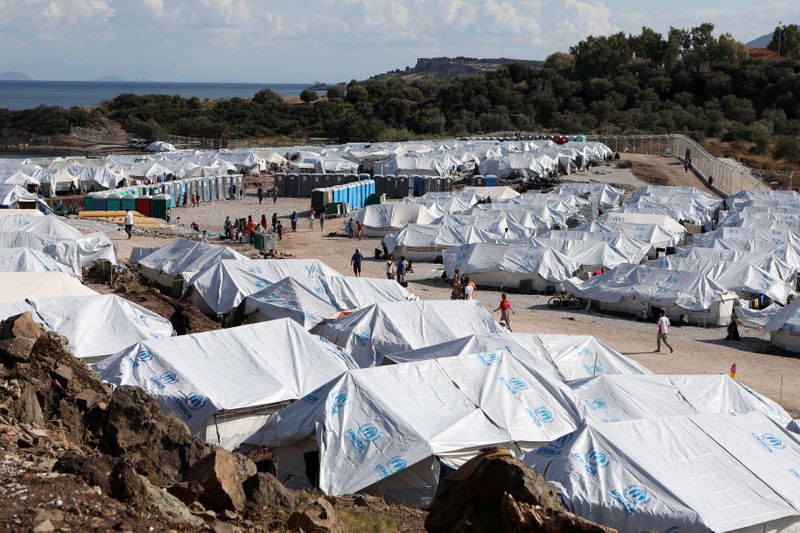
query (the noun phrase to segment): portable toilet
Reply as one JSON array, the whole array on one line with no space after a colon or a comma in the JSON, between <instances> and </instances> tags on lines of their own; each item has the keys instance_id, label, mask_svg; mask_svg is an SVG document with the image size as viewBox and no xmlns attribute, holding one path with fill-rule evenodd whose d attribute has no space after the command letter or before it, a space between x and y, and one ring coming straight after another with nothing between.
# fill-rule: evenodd
<instances>
[{"instance_id":1,"label":"portable toilet","mask_svg":"<svg viewBox=\"0 0 800 533\"><path fill-rule=\"evenodd\" d=\"M168 220L169 206L169 199L167 195L162 194L152 197L151 204L151 216L155 218L159 218L164 220Z\"/></svg>"},{"instance_id":2,"label":"portable toilet","mask_svg":"<svg viewBox=\"0 0 800 533\"><path fill-rule=\"evenodd\" d=\"M370 179L370 175L365 173L362 173L358 175L358 180L361 181L367 180Z\"/></svg>"},{"instance_id":3,"label":"portable toilet","mask_svg":"<svg viewBox=\"0 0 800 533\"><path fill-rule=\"evenodd\" d=\"M120 210L124 211L128 210L135 211L136 209L136 198L132 196L126 196L121 198L120 205Z\"/></svg>"},{"instance_id":4,"label":"portable toilet","mask_svg":"<svg viewBox=\"0 0 800 533\"><path fill-rule=\"evenodd\" d=\"M493 187L497 186L497 176L493 175L487 175L485 178L485 186L489 187Z\"/></svg>"},{"instance_id":5,"label":"portable toilet","mask_svg":"<svg viewBox=\"0 0 800 533\"><path fill-rule=\"evenodd\" d=\"M413 186L414 196L421 196L425 194L425 185L423 177L418 175L414 175L411 179L413 182Z\"/></svg>"},{"instance_id":6,"label":"portable toilet","mask_svg":"<svg viewBox=\"0 0 800 533\"><path fill-rule=\"evenodd\" d=\"M373 194L377 193L376 186L376 180L372 179L368 181L369 185L369 194Z\"/></svg>"},{"instance_id":7,"label":"portable toilet","mask_svg":"<svg viewBox=\"0 0 800 533\"><path fill-rule=\"evenodd\" d=\"M324 187L329 188L333 187L335 184L335 178L333 174L323 174L322 177Z\"/></svg>"},{"instance_id":8,"label":"portable toilet","mask_svg":"<svg viewBox=\"0 0 800 533\"><path fill-rule=\"evenodd\" d=\"M485 179L482 175L478 174L479 175L473 175L471 179L471 182L472 186L477 187L481 186L485 183Z\"/></svg>"},{"instance_id":9,"label":"portable toilet","mask_svg":"<svg viewBox=\"0 0 800 533\"><path fill-rule=\"evenodd\" d=\"M204 201L208 202L212 201L212 195L213 177L203 177L204 191ZM238 193L238 188L237 191Z\"/></svg>"},{"instance_id":10,"label":"portable toilet","mask_svg":"<svg viewBox=\"0 0 800 533\"><path fill-rule=\"evenodd\" d=\"M333 187L327 187L323 189L325 192L325 197L324 204L326 205L334 202L333 197Z\"/></svg>"},{"instance_id":11,"label":"portable toilet","mask_svg":"<svg viewBox=\"0 0 800 533\"><path fill-rule=\"evenodd\" d=\"M286 178L285 192L285 196L290 197L296 197L298 188L298 174L289 174Z\"/></svg>"},{"instance_id":12,"label":"portable toilet","mask_svg":"<svg viewBox=\"0 0 800 533\"><path fill-rule=\"evenodd\" d=\"M84 210L89 211L93 210L92 209L92 202L93 198L92 196L86 195L84 198Z\"/></svg>"},{"instance_id":13,"label":"portable toilet","mask_svg":"<svg viewBox=\"0 0 800 533\"><path fill-rule=\"evenodd\" d=\"M345 183L344 176L344 174L334 174L334 184L337 185L341 185Z\"/></svg>"},{"instance_id":14,"label":"portable toilet","mask_svg":"<svg viewBox=\"0 0 800 533\"><path fill-rule=\"evenodd\" d=\"M449 178L445 178L444 183L444 191L448 192L452 192L453 188L453 178L447 177Z\"/></svg>"},{"instance_id":15,"label":"portable toilet","mask_svg":"<svg viewBox=\"0 0 800 533\"><path fill-rule=\"evenodd\" d=\"M323 174L316 173L311 175L311 190L325 187L325 175Z\"/></svg>"},{"instance_id":16,"label":"portable toilet","mask_svg":"<svg viewBox=\"0 0 800 533\"><path fill-rule=\"evenodd\" d=\"M136 211L140 213L143 216L151 217L152 213L151 204L152 198L148 196L143 196L136 199Z\"/></svg>"},{"instance_id":17,"label":"portable toilet","mask_svg":"<svg viewBox=\"0 0 800 533\"><path fill-rule=\"evenodd\" d=\"M374 183L373 187L375 193L381 194L385 193L385 178L382 174L377 174L372 177Z\"/></svg>"},{"instance_id":18,"label":"portable toilet","mask_svg":"<svg viewBox=\"0 0 800 533\"><path fill-rule=\"evenodd\" d=\"M323 188L316 188L311 191L310 195L311 201L311 207L314 212L319 211L326 203L327 195L327 191Z\"/></svg>"},{"instance_id":19,"label":"portable toilet","mask_svg":"<svg viewBox=\"0 0 800 533\"><path fill-rule=\"evenodd\" d=\"M347 174L345 177L345 183L352 183L358 181L359 177L355 174Z\"/></svg>"},{"instance_id":20,"label":"portable toilet","mask_svg":"<svg viewBox=\"0 0 800 533\"><path fill-rule=\"evenodd\" d=\"M410 179L407 175L401 175L396 177L396 193L395 198L402 199L413 195L413 184Z\"/></svg>"},{"instance_id":21,"label":"portable toilet","mask_svg":"<svg viewBox=\"0 0 800 533\"><path fill-rule=\"evenodd\" d=\"M335 203L339 203L342 201L341 198L341 190L340 186L334 186L329 189L332 191L332 202Z\"/></svg>"},{"instance_id":22,"label":"portable toilet","mask_svg":"<svg viewBox=\"0 0 800 533\"><path fill-rule=\"evenodd\" d=\"M307 198L310 197L312 176L311 174L301 174L299 176L298 193L299 197Z\"/></svg>"},{"instance_id":23,"label":"portable toilet","mask_svg":"<svg viewBox=\"0 0 800 533\"><path fill-rule=\"evenodd\" d=\"M282 197L286 196L286 187L287 175L283 173L280 173L275 175L275 186L277 187L278 195Z\"/></svg>"},{"instance_id":24,"label":"portable toilet","mask_svg":"<svg viewBox=\"0 0 800 533\"><path fill-rule=\"evenodd\" d=\"M106 199L106 211L121 211L121 200L119 196L115 195L109 195Z\"/></svg>"},{"instance_id":25,"label":"portable toilet","mask_svg":"<svg viewBox=\"0 0 800 533\"><path fill-rule=\"evenodd\" d=\"M387 198L396 198L396 184L397 178L393 175L385 175L384 178L384 192Z\"/></svg>"},{"instance_id":26,"label":"portable toilet","mask_svg":"<svg viewBox=\"0 0 800 533\"><path fill-rule=\"evenodd\" d=\"M107 202L105 197L93 196L91 204L91 209L89 210L96 211L106 211Z\"/></svg>"},{"instance_id":27,"label":"portable toilet","mask_svg":"<svg viewBox=\"0 0 800 533\"><path fill-rule=\"evenodd\" d=\"M428 192L436 192L436 182L435 178L431 177L424 177L422 178L424 185L425 183L425 191Z\"/></svg>"}]
</instances>

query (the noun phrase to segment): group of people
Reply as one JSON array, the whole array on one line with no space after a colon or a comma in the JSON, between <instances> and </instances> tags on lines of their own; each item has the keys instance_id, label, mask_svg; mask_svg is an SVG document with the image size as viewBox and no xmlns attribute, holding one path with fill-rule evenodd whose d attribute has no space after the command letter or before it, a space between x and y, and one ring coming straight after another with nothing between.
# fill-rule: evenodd
<instances>
[{"instance_id":1,"label":"group of people","mask_svg":"<svg viewBox=\"0 0 800 533\"><path fill-rule=\"evenodd\" d=\"M395 263L395 259L394 256L387 256L386 271L387 279L395 279L400 284L405 287L407 285L406 276L409 273L413 273L413 266L412 261L403 256Z\"/></svg>"},{"instance_id":2,"label":"group of people","mask_svg":"<svg viewBox=\"0 0 800 533\"><path fill-rule=\"evenodd\" d=\"M359 241L362 240L363 232L364 227L362 222L353 220L353 218L348 218L345 222L345 234L349 239L357 238Z\"/></svg>"},{"instance_id":3,"label":"group of people","mask_svg":"<svg viewBox=\"0 0 800 533\"><path fill-rule=\"evenodd\" d=\"M278 190L277 186L273 186L273 188L265 191L263 187L259 185L257 189L257 197L260 205L264 198L270 196L273 198L273 204L277 203L278 194Z\"/></svg>"}]
</instances>

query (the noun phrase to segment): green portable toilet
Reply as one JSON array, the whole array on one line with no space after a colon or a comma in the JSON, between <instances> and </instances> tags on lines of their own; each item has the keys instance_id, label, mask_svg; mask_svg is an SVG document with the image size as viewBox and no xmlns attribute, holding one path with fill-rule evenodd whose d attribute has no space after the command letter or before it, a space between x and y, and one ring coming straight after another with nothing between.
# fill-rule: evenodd
<instances>
[{"instance_id":1,"label":"green portable toilet","mask_svg":"<svg viewBox=\"0 0 800 533\"><path fill-rule=\"evenodd\" d=\"M84 210L88 211L92 210L92 197L88 195L84 197Z\"/></svg>"},{"instance_id":2,"label":"green portable toilet","mask_svg":"<svg viewBox=\"0 0 800 533\"><path fill-rule=\"evenodd\" d=\"M314 212L318 211L326 204L327 194L325 189L321 188L317 188L312 190L310 195L311 199L311 207Z\"/></svg>"},{"instance_id":3,"label":"green portable toilet","mask_svg":"<svg viewBox=\"0 0 800 533\"><path fill-rule=\"evenodd\" d=\"M326 207L326 216L337 217L342 215L342 208L343 204L340 202L331 202Z\"/></svg>"},{"instance_id":4,"label":"green portable toilet","mask_svg":"<svg viewBox=\"0 0 800 533\"><path fill-rule=\"evenodd\" d=\"M125 196L120 199L121 203L121 208L119 209L125 211L127 210L136 211L136 201L135 197L131 196Z\"/></svg>"},{"instance_id":5,"label":"green portable toilet","mask_svg":"<svg viewBox=\"0 0 800 533\"><path fill-rule=\"evenodd\" d=\"M119 196L115 195L109 195L106 200L106 211L121 211L121 200Z\"/></svg>"},{"instance_id":6,"label":"green portable toilet","mask_svg":"<svg viewBox=\"0 0 800 533\"><path fill-rule=\"evenodd\" d=\"M155 218L159 218L164 220L168 220L169 206L169 196L161 194L153 197L151 201L151 216Z\"/></svg>"}]
</instances>

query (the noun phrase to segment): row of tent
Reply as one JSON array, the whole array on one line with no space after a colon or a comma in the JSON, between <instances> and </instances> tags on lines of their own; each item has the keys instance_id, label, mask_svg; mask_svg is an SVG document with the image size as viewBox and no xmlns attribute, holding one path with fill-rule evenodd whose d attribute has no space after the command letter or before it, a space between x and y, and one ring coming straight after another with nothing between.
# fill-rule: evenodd
<instances>
[{"instance_id":1,"label":"row of tent","mask_svg":"<svg viewBox=\"0 0 800 533\"><path fill-rule=\"evenodd\" d=\"M558 169L586 166L588 162L606 159L612 151L600 143L576 141L561 145L548 141L452 140L318 146L269 147L234 150L168 150L146 155L113 154L100 158L72 157L33 157L26 159L0 159L0 186L37 187L42 194L51 197L74 188L90 191L98 191L139 184L150 184L167 180L227 175L233 173L257 175L271 167L278 167L301 175L318 174L357 174L361 172L384 175L428 176L449 177L461 172L481 169L481 174L494 174L503 179L517 172L527 175L543 175ZM487 165L498 168L495 173L482 170ZM324 183L311 188L336 185ZM169 148L166 143L159 148Z\"/></svg>"}]
</instances>

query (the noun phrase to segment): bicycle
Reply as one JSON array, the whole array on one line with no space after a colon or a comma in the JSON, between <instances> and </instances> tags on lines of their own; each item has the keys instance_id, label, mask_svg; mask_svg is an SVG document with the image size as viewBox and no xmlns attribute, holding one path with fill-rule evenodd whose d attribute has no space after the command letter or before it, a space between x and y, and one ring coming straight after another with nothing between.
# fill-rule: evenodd
<instances>
[{"instance_id":1,"label":"bicycle","mask_svg":"<svg viewBox=\"0 0 800 533\"><path fill-rule=\"evenodd\" d=\"M583 303L582 299L578 298L572 294L555 295L549 299L547 304L549 308L570 307L581 307Z\"/></svg>"}]
</instances>

